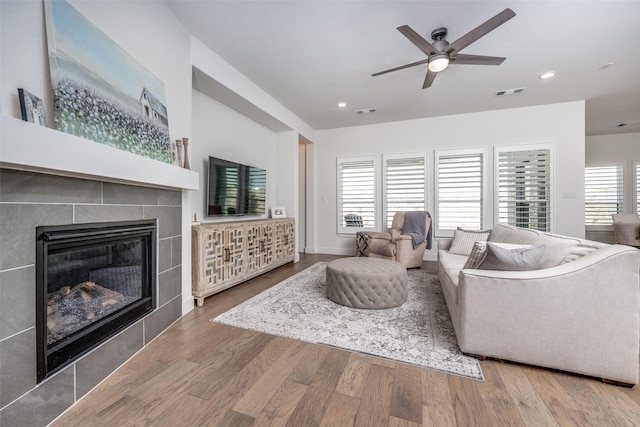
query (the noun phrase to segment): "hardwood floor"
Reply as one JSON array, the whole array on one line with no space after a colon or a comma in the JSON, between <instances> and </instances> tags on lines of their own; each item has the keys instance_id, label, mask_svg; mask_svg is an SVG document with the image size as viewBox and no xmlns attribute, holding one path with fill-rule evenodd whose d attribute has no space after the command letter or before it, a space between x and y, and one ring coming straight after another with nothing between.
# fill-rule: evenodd
<instances>
[{"instance_id":1,"label":"hardwood floor","mask_svg":"<svg viewBox=\"0 0 640 427\"><path fill-rule=\"evenodd\" d=\"M640 426L640 385L631 389L603 384L593 379L532 367L489 360L481 362L486 381L481 382L366 356L212 323L209 319L315 263L338 258L324 255L304 255L299 263L287 265L205 300L205 305L184 316L51 425L58 426L310 426L391 426Z\"/></svg>"}]
</instances>

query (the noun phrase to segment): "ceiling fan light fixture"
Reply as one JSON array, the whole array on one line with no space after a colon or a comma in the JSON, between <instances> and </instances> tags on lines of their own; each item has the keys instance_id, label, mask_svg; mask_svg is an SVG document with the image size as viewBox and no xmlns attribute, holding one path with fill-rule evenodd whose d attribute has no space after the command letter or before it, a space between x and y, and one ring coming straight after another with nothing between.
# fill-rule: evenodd
<instances>
[{"instance_id":1,"label":"ceiling fan light fixture","mask_svg":"<svg viewBox=\"0 0 640 427\"><path fill-rule=\"evenodd\" d=\"M444 53L440 53L434 55L429 58L428 67L429 71L437 73L444 70L448 67L449 63L449 56Z\"/></svg>"}]
</instances>

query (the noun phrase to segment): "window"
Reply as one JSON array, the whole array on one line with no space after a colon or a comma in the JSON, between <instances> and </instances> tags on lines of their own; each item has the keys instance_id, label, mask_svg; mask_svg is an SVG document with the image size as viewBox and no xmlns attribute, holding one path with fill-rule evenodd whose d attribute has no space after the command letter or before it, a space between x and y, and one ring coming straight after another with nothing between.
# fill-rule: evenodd
<instances>
[{"instance_id":1,"label":"window","mask_svg":"<svg viewBox=\"0 0 640 427\"><path fill-rule=\"evenodd\" d=\"M635 201L636 209L635 213L640 214L640 163L635 164Z\"/></svg>"},{"instance_id":2,"label":"window","mask_svg":"<svg viewBox=\"0 0 640 427\"><path fill-rule=\"evenodd\" d=\"M524 147L496 147L497 206L498 204L497 221L515 226L546 231L551 231L551 148L549 144Z\"/></svg>"},{"instance_id":3,"label":"window","mask_svg":"<svg viewBox=\"0 0 640 427\"><path fill-rule=\"evenodd\" d=\"M587 226L592 225L607 225L612 223L612 214L623 213L623 166L609 166L589 167L585 168L585 223Z\"/></svg>"},{"instance_id":4,"label":"window","mask_svg":"<svg viewBox=\"0 0 640 427\"><path fill-rule=\"evenodd\" d=\"M384 167L384 220L385 228L390 228L392 223L393 217L397 211L426 210L426 157L425 153L413 154L383 155Z\"/></svg>"},{"instance_id":5,"label":"window","mask_svg":"<svg viewBox=\"0 0 640 427\"><path fill-rule=\"evenodd\" d=\"M485 158L483 149L475 150L445 150L436 152L436 213L435 218L436 235L451 235L457 227L476 229L482 229L485 225L484 189L485 182L484 178Z\"/></svg>"},{"instance_id":6,"label":"window","mask_svg":"<svg viewBox=\"0 0 640 427\"><path fill-rule=\"evenodd\" d=\"M376 230L376 224L377 200L378 164L376 156L365 156L361 157L337 158L337 190L338 198L337 215L338 233L352 233L363 230Z\"/></svg>"}]
</instances>

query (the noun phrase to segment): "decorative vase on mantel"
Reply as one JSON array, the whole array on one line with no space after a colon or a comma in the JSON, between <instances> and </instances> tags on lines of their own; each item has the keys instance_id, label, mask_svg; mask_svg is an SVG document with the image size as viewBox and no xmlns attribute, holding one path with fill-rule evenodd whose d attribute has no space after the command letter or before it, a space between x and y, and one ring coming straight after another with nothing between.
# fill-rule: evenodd
<instances>
[{"instance_id":1,"label":"decorative vase on mantel","mask_svg":"<svg viewBox=\"0 0 640 427\"><path fill-rule=\"evenodd\" d=\"M188 138L182 138L184 154L183 167L184 168L190 170L190 166L188 150L189 141Z\"/></svg>"},{"instance_id":2,"label":"decorative vase on mantel","mask_svg":"<svg viewBox=\"0 0 640 427\"><path fill-rule=\"evenodd\" d=\"M177 166L182 167L183 167L183 141L180 139L176 139L177 163L178 161Z\"/></svg>"},{"instance_id":3,"label":"decorative vase on mantel","mask_svg":"<svg viewBox=\"0 0 640 427\"><path fill-rule=\"evenodd\" d=\"M171 141L171 149L172 161L172 165L177 166L179 166L178 152L177 147L176 141Z\"/></svg>"}]
</instances>

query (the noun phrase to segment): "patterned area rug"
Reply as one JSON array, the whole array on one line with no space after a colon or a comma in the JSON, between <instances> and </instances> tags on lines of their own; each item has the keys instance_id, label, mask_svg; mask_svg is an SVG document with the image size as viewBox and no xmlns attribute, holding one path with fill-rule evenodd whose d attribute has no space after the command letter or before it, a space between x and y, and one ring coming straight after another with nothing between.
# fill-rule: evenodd
<instances>
[{"instance_id":1,"label":"patterned area rug","mask_svg":"<svg viewBox=\"0 0 640 427\"><path fill-rule=\"evenodd\" d=\"M464 355L459 350L450 317L437 276L422 270L408 270L408 301L399 307L380 310L356 309L337 304L326 298L324 286L326 263L320 262L295 275L211 320L218 323L322 345L330 346L478 380L484 380L478 360Z\"/></svg>"}]
</instances>

